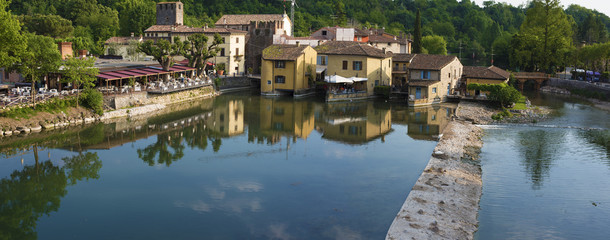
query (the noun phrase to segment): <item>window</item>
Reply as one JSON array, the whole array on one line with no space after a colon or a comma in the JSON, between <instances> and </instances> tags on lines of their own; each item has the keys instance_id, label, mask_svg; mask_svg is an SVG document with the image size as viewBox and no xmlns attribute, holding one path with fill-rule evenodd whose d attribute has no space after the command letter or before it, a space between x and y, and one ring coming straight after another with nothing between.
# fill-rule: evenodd
<instances>
[{"instance_id":1,"label":"window","mask_svg":"<svg viewBox=\"0 0 610 240\"><path fill-rule=\"evenodd\" d=\"M236 38L236 43L239 43L239 38Z\"/></svg>"},{"instance_id":2,"label":"window","mask_svg":"<svg viewBox=\"0 0 610 240\"><path fill-rule=\"evenodd\" d=\"M348 68L348 61L343 61L342 64L342 68L343 70L347 70Z\"/></svg>"},{"instance_id":3,"label":"window","mask_svg":"<svg viewBox=\"0 0 610 240\"><path fill-rule=\"evenodd\" d=\"M275 67L278 68L285 68L285 61L275 61Z\"/></svg>"},{"instance_id":4,"label":"window","mask_svg":"<svg viewBox=\"0 0 610 240\"><path fill-rule=\"evenodd\" d=\"M436 93L437 92L437 88L435 87L433 88L432 89L432 93Z\"/></svg>"},{"instance_id":5,"label":"window","mask_svg":"<svg viewBox=\"0 0 610 240\"><path fill-rule=\"evenodd\" d=\"M222 48L220 50L220 56L225 56L225 50L226 49Z\"/></svg>"},{"instance_id":6,"label":"window","mask_svg":"<svg viewBox=\"0 0 610 240\"><path fill-rule=\"evenodd\" d=\"M430 72L428 71L421 71L421 79L430 79Z\"/></svg>"},{"instance_id":7,"label":"window","mask_svg":"<svg viewBox=\"0 0 610 240\"><path fill-rule=\"evenodd\" d=\"M181 5L178 5L178 9L181 9Z\"/></svg>"},{"instance_id":8,"label":"window","mask_svg":"<svg viewBox=\"0 0 610 240\"><path fill-rule=\"evenodd\" d=\"M219 119L220 121L224 121L224 114L220 114Z\"/></svg>"},{"instance_id":9,"label":"window","mask_svg":"<svg viewBox=\"0 0 610 240\"><path fill-rule=\"evenodd\" d=\"M340 125L340 130L339 128L340 134L343 134L344 132L344 128L346 128L342 125Z\"/></svg>"},{"instance_id":10,"label":"window","mask_svg":"<svg viewBox=\"0 0 610 240\"><path fill-rule=\"evenodd\" d=\"M323 36L326 36L327 35L327 31L325 30L323 30L322 33Z\"/></svg>"},{"instance_id":11,"label":"window","mask_svg":"<svg viewBox=\"0 0 610 240\"><path fill-rule=\"evenodd\" d=\"M281 83L281 84L285 83L285 76L276 76L275 79L275 83Z\"/></svg>"},{"instance_id":12,"label":"window","mask_svg":"<svg viewBox=\"0 0 610 240\"><path fill-rule=\"evenodd\" d=\"M280 108L276 107L275 109L274 107L274 114L277 115L284 115L284 108Z\"/></svg>"},{"instance_id":13,"label":"window","mask_svg":"<svg viewBox=\"0 0 610 240\"><path fill-rule=\"evenodd\" d=\"M236 52L235 55L239 55L239 48L236 48Z\"/></svg>"},{"instance_id":14,"label":"window","mask_svg":"<svg viewBox=\"0 0 610 240\"><path fill-rule=\"evenodd\" d=\"M317 65L325 65L323 66L327 65L328 57L326 56L317 56Z\"/></svg>"},{"instance_id":15,"label":"window","mask_svg":"<svg viewBox=\"0 0 610 240\"><path fill-rule=\"evenodd\" d=\"M348 131L349 135L358 135L358 128L355 126L349 126Z\"/></svg>"},{"instance_id":16,"label":"window","mask_svg":"<svg viewBox=\"0 0 610 240\"><path fill-rule=\"evenodd\" d=\"M271 85L271 80L268 80L267 83L269 85Z\"/></svg>"},{"instance_id":17,"label":"window","mask_svg":"<svg viewBox=\"0 0 610 240\"><path fill-rule=\"evenodd\" d=\"M353 64L353 70L357 70L358 71L362 70L362 62L360 61L354 61Z\"/></svg>"}]
</instances>

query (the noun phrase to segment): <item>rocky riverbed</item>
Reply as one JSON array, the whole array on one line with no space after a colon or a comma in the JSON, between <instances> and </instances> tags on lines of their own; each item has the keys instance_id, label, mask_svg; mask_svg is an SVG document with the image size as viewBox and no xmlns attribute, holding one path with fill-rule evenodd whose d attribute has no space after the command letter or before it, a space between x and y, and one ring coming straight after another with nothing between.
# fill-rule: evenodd
<instances>
[{"instance_id":1,"label":"rocky riverbed","mask_svg":"<svg viewBox=\"0 0 610 240\"><path fill-rule=\"evenodd\" d=\"M547 118L552 111L548 108L545 107L531 106L524 110L509 110L513 116L509 117L504 117L499 120L495 120L491 117L495 114L502 112L502 110L488 104L479 102L463 101L459 105L458 110L456 115L459 119L471 122L475 124L480 124L484 125L488 124L511 123L535 123Z\"/></svg>"}]
</instances>

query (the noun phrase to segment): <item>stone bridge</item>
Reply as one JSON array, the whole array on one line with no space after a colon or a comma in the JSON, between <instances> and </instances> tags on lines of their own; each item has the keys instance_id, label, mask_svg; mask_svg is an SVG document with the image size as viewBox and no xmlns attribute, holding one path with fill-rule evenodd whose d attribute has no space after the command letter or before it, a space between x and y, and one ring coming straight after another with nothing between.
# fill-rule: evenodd
<instances>
[{"instance_id":1,"label":"stone bridge","mask_svg":"<svg viewBox=\"0 0 610 240\"><path fill-rule=\"evenodd\" d=\"M534 81L535 85L535 91L539 91L544 82L549 80L550 76L547 74L540 72L516 72L515 74L514 72L515 79L516 79L519 86L519 90L522 92L524 88L524 84L528 81Z\"/></svg>"}]
</instances>

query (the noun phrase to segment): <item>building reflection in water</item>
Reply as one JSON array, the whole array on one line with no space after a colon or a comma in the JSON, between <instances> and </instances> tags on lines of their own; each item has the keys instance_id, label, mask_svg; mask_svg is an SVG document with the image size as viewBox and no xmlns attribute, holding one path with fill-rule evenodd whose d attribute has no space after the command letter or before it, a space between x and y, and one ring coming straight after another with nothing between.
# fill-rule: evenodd
<instances>
[{"instance_id":1,"label":"building reflection in water","mask_svg":"<svg viewBox=\"0 0 610 240\"><path fill-rule=\"evenodd\" d=\"M322 138L349 144L362 144L373 140L379 138L384 141L384 136L392 131L392 119L390 105L376 104L370 101L364 102L356 102L334 103L325 105L324 110L316 124L316 129L322 134Z\"/></svg>"},{"instance_id":2,"label":"building reflection in water","mask_svg":"<svg viewBox=\"0 0 610 240\"><path fill-rule=\"evenodd\" d=\"M243 100L228 100L230 101L216 102L215 101L214 108L210 117L206 118L205 123L208 128L213 132L218 134L223 137L227 137L239 135L244 133L244 104Z\"/></svg>"},{"instance_id":3,"label":"building reflection in water","mask_svg":"<svg viewBox=\"0 0 610 240\"><path fill-rule=\"evenodd\" d=\"M257 125L255 120L249 125L249 140L257 139L257 143L266 142L269 144L279 143L282 137L291 138L294 143L297 138L307 139L313 130L315 125L314 110L314 103L310 101L299 101L284 99L261 98L259 104L259 120Z\"/></svg>"},{"instance_id":4,"label":"building reflection in water","mask_svg":"<svg viewBox=\"0 0 610 240\"><path fill-rule=\"evenodd\" d=\"M402 124L406 123L408 127L407 133L409 137L419 140L438 140L444 130L450 121L451 117L455 111L455 105L447 104L443 104L441 105L437 105L415 108L411 108L405 111L395 111L396 118L400 119Z\"/></svg>"}]
</instances>

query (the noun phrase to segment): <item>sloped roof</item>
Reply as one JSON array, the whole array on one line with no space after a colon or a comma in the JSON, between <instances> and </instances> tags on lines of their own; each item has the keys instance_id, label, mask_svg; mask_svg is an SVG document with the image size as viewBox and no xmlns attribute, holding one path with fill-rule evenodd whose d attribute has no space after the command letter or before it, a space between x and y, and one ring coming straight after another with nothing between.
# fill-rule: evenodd
<instances>
[{"instance_id":1,"label":"sloped roof","mask_svg":"<svg viewBox=\"0 0 610 240\"><path fill-rule=\"evenodd\" d=\"M369 38L369 42L374 43L401 43L401 41L402 40L398 38L394 39L393 37L389 37L381 35L370 35ZM405 42L404 39L402 42Z\"/></svg>"},{"instance_id":2,"label":"sloped roof","mask_svg":"<svg viewBox=\"0 0 610 240\"><path fill-rule=\"evenodd\" d=\"M248 25L252 21L256 22L263 21L282 21L285 16L282 14L239 14L237 15L224 15L214 24L219 25Z\"/></svg>"},{"instance_id":3,"label":"sloped roof","mask_svg":"<svg viewBox=\"0 0 610 240\"><path fill-rule=\"evenodd\" d=\"M142 40L142 37L112 37L105 41L105 44L117 43L120 44L126 44L130 42L131 41L138 41Z\"/></svg>"},{"instance_id":4,"label":"sloped roof","mask_svg":"<svg viewBox=\"0 0 610 240\"><path fill-rule=\"evenodd\" d=\"M385 52L382 50L363 43L348 41L329 41L318 46L314 49L320 54L333 55L347 55L366 56L378 58L385 58L392 57L392 53L388 51Z\"/></svg>"},{"instance_id":5,"label":"sloped roof","mask_svg":"<svg viewBox=\"0 0 610 240\"><path fill-rule=\"evenodd\" d=\"M241 33L246 34L246 31L238 30L227 28L200 28L192 27L181 25L153 25L143 32L166 32L189 33Z\"/></svg>"},{"instance_id":6,"label":"sloped roof","mask_svg":"<svg viewBox=\"0 0 610 240\"><path fill-rule=\"evenodd\" d=\"M463 73L464 77L470 78L487 79L507 80L510 76L510 73L504 70L494 66L487 67L477 66L464 66Z\"/></svg>"},{"instance_id":7,"label":"sloped roof","mask_svg":"<svg viewBox=\"0 0 610 240\"><path fill-rule=\"evenodd\" d=\"M301 46L293 45L273 45L264 49L262 54L262 58L266 60L286 60L291 61L295 60L302 55L304 50L310 46L306 45L299 45Z\"/></svg>"},{"instance_id":8,"label":"sloped roof","mask_svg":"<svg viewBox=\"0 0 610 240\"><path fill-rule=\"evenodd\" d=\"M412 60L410 66L409 64L409 69L428 70L440 70L449 64L458 57L451 55L436 55L420 54L416 54Z\"/></svg>"},{"instance_id":9,"label":"sloped roof","mask_svg":"<svg viewBox=\"0 0 610 240\"><path fill-rule=\"evenodd\" d=\"M398 53L393 55L392 60L394 62L411 62L412 60L415 56L415 54L410 54Z\"/></svg>"}]
</instances>

